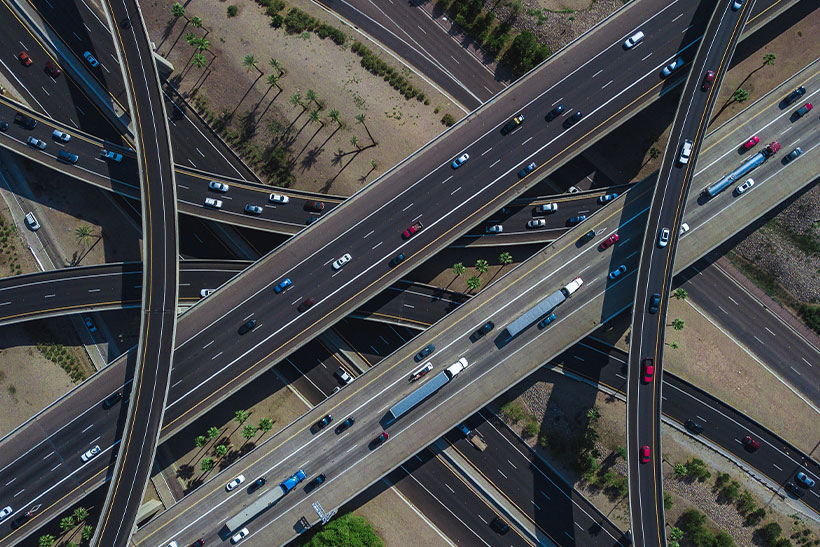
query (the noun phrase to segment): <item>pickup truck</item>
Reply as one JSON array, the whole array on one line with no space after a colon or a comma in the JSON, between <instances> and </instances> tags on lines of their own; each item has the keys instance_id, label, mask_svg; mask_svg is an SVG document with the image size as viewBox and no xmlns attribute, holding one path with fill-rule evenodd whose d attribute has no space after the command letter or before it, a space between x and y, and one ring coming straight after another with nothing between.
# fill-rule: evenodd
<instances>
[{"instance_id":1,"label":"pickup truck","mask_svg":"<svg viewBox=\"0 0 820 547\"><path fill-rule=\"evenodd\" d=\"M408 239L410 238L423 228L423 224L420 222L415 222L406 229L402 234L404 239Z\"/></svg>"},{"instance_id":2,"label":"pickup truck","mask_svg":"<svg viewBox=\"0 0 820 547\"><path fill-rule=\"evenodd\" d=\"M478 432L472 431L464 424L459 425L459 430L464 434L467 439L474 447L480 451L484 451L487 447L486 443Z\"/></svg>"}]
</instances>

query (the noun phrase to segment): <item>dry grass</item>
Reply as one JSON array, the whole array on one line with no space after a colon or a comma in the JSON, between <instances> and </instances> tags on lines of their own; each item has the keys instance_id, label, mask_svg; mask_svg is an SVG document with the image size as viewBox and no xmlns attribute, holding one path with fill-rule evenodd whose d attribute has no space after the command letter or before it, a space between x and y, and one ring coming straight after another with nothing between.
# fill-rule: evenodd
<instances>
[{"instance_id":1,"label":"dry grass","mask_svg":"<svg viewBox=\"0 0 820 547\"><path fill-rule=\"evenodd\" d=\"M443 545L444 541L436 532L405 503L397 489L395 487L386 489L373 498L354 510L354 513L367 519L372 526L375 533L382 538L388 547L403 547L413 545Z\"/></svg>"}]
</instances>

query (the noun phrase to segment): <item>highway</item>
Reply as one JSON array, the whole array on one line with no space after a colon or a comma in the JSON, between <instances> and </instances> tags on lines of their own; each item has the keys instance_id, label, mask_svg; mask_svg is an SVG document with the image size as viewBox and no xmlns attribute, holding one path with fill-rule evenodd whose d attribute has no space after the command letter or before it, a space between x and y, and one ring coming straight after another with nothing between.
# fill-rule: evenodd
<instances>
[{"instance_id":1,"label":"highway","mask_svg":"<svg viewBox=\"0 0 820 547\"><path fill-rule=\"evenodd\" d=\"M700 148L706 133L709 119L721 85L742 30L751 12L751 2L739 7L725 2L714 6L711 18L692 64L671 129L661 164L640 252L630 334L629 371L629 386L627 392L627 448L629 472L629 498L631 529L635 545L666 546L666 521L664 515L661 428L661 382L650 376L647 367L653 366L652 374L661 377L667 304L673 277L675 252L688 194ZM657 306L653 303L654 293L660 301ZM710 86L705 84L710 75L713 81Z\"/></svg>"}]
</instances>

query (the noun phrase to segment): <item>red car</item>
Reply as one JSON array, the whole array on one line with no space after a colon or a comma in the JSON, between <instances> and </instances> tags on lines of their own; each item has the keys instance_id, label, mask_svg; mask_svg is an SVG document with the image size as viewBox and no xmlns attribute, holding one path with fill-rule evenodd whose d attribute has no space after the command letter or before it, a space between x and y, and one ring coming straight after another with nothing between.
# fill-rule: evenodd
<instances>
[{"instance_id":1,"label":"red car","mask_svg":"<svg viewBox=\"0 0 820 547\"><path fill-rule=\"evenodd\" d=\"M45 68L46 72L54 78L60 77L61 73L60 68L56 66L51 60L46 62Z\"/></svg>"},{"instance_id":2,"label":"red car","mask_svg":"<svg viewBox=\"0 0 820 547\"><path fill-rule=\"evenodd\" d=\"M743 445L748 451L753 452L760 448L760 442L756 440L750 436L746 436L743 440Z\"/></svg>"},{"instance_id":3,"label":"red car","mask_svg":"<svg viewBox=\"0 0 820 547\"><path fill-rule=\"evenodd\" d=\"M702 86L702 90L707 91L712 87L713 82L715 78L715 72L710 70L706 74L703 81Z\"/></svg>"},{"instance_id":4,"label":"red car","mask_svg":"<svg viewBox=\"0 0 820 547\"><path fill-rule=\"evenodd\" d=\"M373 442L374 445L377 446L381 444L386 441L389 437L388 433L384 430Z\"/></svg>"},{"instance_id":5,"label":"red car","mask_svg":"<svg viewBox=\"0 0 820 547\"><path fill-rule=\"evenodd\" d=\"M31 58L29 56L25 51L20 51L18 55L18 57L21 63L25 66L31 66L33 62Z\"/></svg>"},{"instance_id":6,"label":"red car","mask_svg":"<svg viewBox=\"0 0 820 547\"><path fill-rule=\"evenodd\" d=\"M611 246L615 243L619 241L619 234L615 233L602 242L600 246L601 250L605 250Z\"/></svg>"},{"instance_id":7,"label":"red car","mask_svg":"<svg viewBox=\"0 0 820 547\"><path fill-rule=\"evenodd\" d=\"M743 148L747 150L751 149L752 148L757 144L758 144L760 140L758 136L752 136L750 139L743 144Z\"/></svg>"},{"instance_id":8,"label":"red car","mask_svg":"<svg viewBox=\"0 0 820 547\"><path fill-rule=\"evenodd\" d=\"M402 235L404 239L409 239L415 234L423 228L422 222L416 222L411 225L404 231Z\"/></svg>"},{"instance_id":9,"label":"red car","mask_svg":"<svg viewBox=\"0 0 820 547\"><path fill-rule=\"evenodd\" d=\"M640 452L640 459L641 463L648 463L650 460L650 447L647 445L645 445L641 447Z\"/></svg>"},{"instance_id":10,"label":"red car","mask_svg":"<svg viewBox=\"0 0 820 547\"><path fill-rule=\"evenodd\" d=\"M642 379L643 383L649 383L652 381L654 374L654 358L645 358L643 361L643 374Z\"/></svg>"}]
</instances>

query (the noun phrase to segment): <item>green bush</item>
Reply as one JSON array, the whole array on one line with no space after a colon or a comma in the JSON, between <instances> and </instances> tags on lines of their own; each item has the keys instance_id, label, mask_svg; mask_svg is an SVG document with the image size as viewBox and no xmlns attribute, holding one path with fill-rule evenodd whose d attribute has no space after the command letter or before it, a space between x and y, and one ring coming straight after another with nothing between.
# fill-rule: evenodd
<instances>
[{"instance_id":1,"label":"green bush","mask_svg":"<svg viewBox=\"0 0 820 547\"><path fill-rule=\"evenodd\" d=\"M508 420L510 420L513 424L517 424L518 422L527 418L527 412L522 406L514 401L507 402L501 408L502 412Z\"/></svg>"},{"instance_id":2,"label":"green bush","mask_svg":"<svg viewBox=\"0 0 820 547\"><path fill-rule=\"evenodd\" d=\"M227 16L229 17L233 17L237 15L238 11L238 7L235 5L229 5L227 8Z\"/></svg>"},{"instance_id":3,"label":"green bush","mask_svg":"<svg viewBox=\"0 0 820 547\"><path fill-rule=\"evenodd\" d=\"M664 491L663 496L663 501L664 509L666 510L670 509L673 505L673 501L671 496L668 492Z\"/></svg>"},{"instance_id":4,"label":"green bush","mask_svg":"<svg viewBox=\"0 0 820 547\"><path fill-rule=\"evenodd\" d=\"M348 513L332 520L327 524L321 527L317 533L304 545L308 547L333 547L341 545L368 547L380 547L384 546L383 540L375 534L370 525L363 517Z\"/></svg>"},{"instance_id":5,"label":"green bush","mask_svg":"<svg viewBox=\"0 0 820 547\"><path fill-rule=\"evenodd\" d=\"M758 508L747 515L745 521L745 525L752 526L756 525L761 522L764 517L765 519L766 513L764 508Z\"/></svg>"},{"instance_id":6,"label":"green bush","mask_svg":"<svg viewBox=\"0 0 820 547\"><path fill-rule=\"evenodd\" d=\"M800 309L800 314L808 326L818 334L820 334L820 305L806 304L801 304Z\"/></svg>"},{"instance_id":7,"label":"green bush","mask_svg":"<svg viewBox=\"0 0 820 547\"><path fill-rule=\"evenodd\" d=\"M531 438L537 436L540 429L538 422L534 421L529 421L523 429L523 434L524 438Z\"/></svg>"},{"instance_id":8,"label":"green bush","mask_svg":"<svg viewBox=\"0 0 820 547\"><path fill-rule=\"evenodd\" d=\"M451 114L447 113L441 118L441 123L448 127L452 126L455 122L455 120Z\"/></svg>"},{"instance_id":9,"label":"green bush","mask_svg":"<svg viewBox=\"0 0 820 547\"><path fill-rule=\"evenodd\" d=\"M774 544L776 540L781 536L782 530L781 526L775 522L770 522L765 525L758 530L761 538L769 545Z\"/></svg>"},{"instance_id":10,"label":"green bush","mask_svg":"<svg viewBox=\"0 0 820 547\"><path fill-rule=\"evenodd\" d=\"M701 460L693 457L686 461L687 477L693 480L697 480L699 482L703 482L712 476L708 470L705 463Z\"/></svg>"},{"instance_id":11,"label":"green bush","mask_svg":"<svg viewBox=\"0 0 820 547\"><path fill-rule=\"evenodd\" d=\"M706 516L695 509L689 509L680 516L681 527L688 535L693 533L702 527L706 520Z\"/></svg>"}]
</instances>

